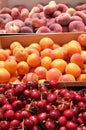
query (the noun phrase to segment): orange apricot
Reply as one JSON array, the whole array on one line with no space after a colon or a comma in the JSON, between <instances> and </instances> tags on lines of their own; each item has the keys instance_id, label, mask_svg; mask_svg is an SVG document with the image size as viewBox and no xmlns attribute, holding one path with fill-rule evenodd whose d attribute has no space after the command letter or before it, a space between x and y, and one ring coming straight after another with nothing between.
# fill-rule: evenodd
<instances>
[{"instance_id":1,"label":"orange apricot","mask_svg":"<svg viewBox=\"0 0 86 130\"><path fill-rule=\"evenodd\" d=\"M28 65L31 67L36 67L40 65L41 64L41 60L40 56L35 53L31 53L33 54L28 55L27 60Z\"/></svg>"},{"instance_id":2,"label":"orange apricot","mask_svg":"<svg viewBox=\"0 0 86 130\"><path fill-rule=\"evenodd\" d=\"M28 66L27 62L23 61L20 61L17 65L17 70L19 75L24 75L28 73L29 71L29 64Z\"/></svg>"},{"instance_id":3,"label":"orange apricot","mask_svg":"<svg viewBox=\"0 0 86 130\"><path fill-rule=\"evenodd\" d=\"M51 68L56 68L60 70L62 74L63 73L65 72L66 65L67 67L67 62L65 60L61 59L56 59L54 60L53 60L51 64Z\"/></svg>"},{"instance_id":4,"label":"orange apricot","mask_svg":"<svg viewBox=\"0 0 86 130\"><path fill-rule=\"evenodd\" d=\"M40 52L41 58L45 57L46 56L50 57L51 55L52 49L48 48L45 49Z\"/></svg>"},{"instance_id":5,"label":"orange apricot","mask_svg":"<svg viewBox=\"0 0 86 130\"><path fill-rule=\"evenodd\" d=\"M27 53L29 55L33 53L37 53L35 54L39 55L39 51L37 49L33 48L26 47L25 50Z\"/></svg>"},{"instance_id":6,"label":"orange apricot","mask_svg":"<svg viewBox=\"0 0 86 130\"><path fill-rule=\"evenodd\" d=\"M81 69L77 64L73 63L69 63L69 65L68 63L65 69L65 73L68 74L72 74L75 78L79 77L80 73L81 73Z\"/></svg>"},{"instance_id":7,"label":"orange apricot","mask_svg":"<svg viewBox=\"0 0 86 130\"><path fill-rule=\"evenodd\" d=\"M56 59L63 59L64 57L64 53L62 47L58 47L60 48L57 48L51 51L51 55L50 55L53 60Z\"/></svg>"},{"instance_id":8,"label":"orange apricot","mask_svg":"<svg viewBox=\"0 0 86 130\"><path fill-rule=\"evenodd\" d=\"M51 81L51 80L58 81L59 77L62 75L61 71L56 68L52 68L48 70L46 74L46 80Z\"/></svg>"},{"instance_id":9,"label":"orange apricot","mask_svg":"<svg viewBox=\"0 0 86 130\"><path fill-rule=\"evenodd\" d=\"M77 77L77 81L86 81L86 74L80 74L78 78Z\"/></svg>"},{"instance_id":10,"label":"orange apricot","mask_svg":"<svg viewBox=\"0 0 86 130\"><path fill-rule=\"evenodd\" d=\"M28 56L27 51L26 53L25 49L21 49L17 51L16 51L15 55L14 55L16 59L17 62L23 61L27 61L26 60Z\"/></svg>"},{"instance_id":11,"label":"orange apricot","mask_svg":"<svg viewBox=\"0 0 86 130\"><path fill-rule=\"evenodd\" d=\"M47 70L51 68L51 64L52 60L50 57L46 56L42 58L41 59L41 66L45 67Z\"/></svg>"},{"instance_id":12,"label":"orange apricot","mask_svg":"<svg viewBox=\"0 0 86 130\"><path fill-rule=\"evenodd\" d=\"M8 71L11 75L12 74L16 72L17 66L17 62L14 60L6 60L5 63L5 67Z\"/></svg>"},{"instance_id":13,"label":"orange apricot","mask_svg":"<svg viewBox=\"0 0 86 130\"><path fill-rule=\"evenodd\" d=\"M0 84L3 84L7 83L10 79L10 73L4 68L0 68Z\"/></svg>"},{"instance_id":14,"label":"orange apricot","mask_svg":"<svg viewBox=\"0 0 86 130\"><path fill-rule=\"evenodd\" d=\"M81 45L82 46L86 46L86 34L84 33L83 33L79 35L77 39L77 40Z\"/></svg>"},{"instance_id":15,"label":"orange apricot","mask_svg":"<svg viewBox=\"0 0 86 130\"><path fill-rule=\"evenodd\" d=\"M69 57L75 53L81 53L82 48L81 47L78 41L74 40L70 40L72 41L68 42L68 51Z\"/></svg>"},{"instance_id":16,"label":"orange apricot","mask_svg":"<svg viewBox=\"0 0 86 130\"><path fill-rule=\"evenodd\" d=\"M77 53L73 54L70 58L70 62L75 63L81 67L83 66L84 60L81 54L80 53Z\"/></svg>"},{"instance_id":17,"label":"orange apricot","mask_svg":"<svg viewBox=\"0 0 86 130\"><path fill-rule=\"evenodd\" d=\"M41 49L41 46L37 43L32 43L27 47L32 48L33 48L39 51L40 53Z\"/></svg>"},{"instance_id":18,"label":"orange apricot","mask_svg":"<svg viewBox=\"0 0 86 130\"><path fill-rule=\"evenodd\" d=\"M64 74L61 76L60 77L58 81L63 82L61 81L65 82L64 81L66 82L75 81L75 77L71 74Z\"/></svg>"},{"instance_id":19,"label":"orange apricot","mask_svg":"<svg viewBox=\"0 0 86 130\"><path fill-rule=\"evenodd\" d=\"M47 37L44 37L40 39L39 44L40 45L42 49L49 48L51 48L52 50L54 42L51 38Z\"/></svg>"},{"instance_id":20,"label":"orange apricot","mask_svg":"<svg viewBox=\"0 0 86 130\"><path fill-rule=\"evenodd\" d=\"M5 61L0 61L0 68L4 68L5 66Z\"/></svg>"},{"instance_id":21,"label":"orange apricot","mask_svg":"<svg viewBox=\"0 0 86 130\"><path fill-rule=\"evenodd\" d=\"M11 43L10 46L11 51L17 46L22 46L20 42L16 41L15 41Z\"/></svg>"},{"instance_id":22,"label":"orange apricot","mask_svg":"<svg viewBox=\"0 0 86 130\"><path fill-rule=\"evenodd\" d=\"M47 69L46 68L42 66L37 66L39 67L36 67L34 71L37 75L38 76L38 80L42 79L46 79L46 78Z\"/></svg>"}]
</instances>

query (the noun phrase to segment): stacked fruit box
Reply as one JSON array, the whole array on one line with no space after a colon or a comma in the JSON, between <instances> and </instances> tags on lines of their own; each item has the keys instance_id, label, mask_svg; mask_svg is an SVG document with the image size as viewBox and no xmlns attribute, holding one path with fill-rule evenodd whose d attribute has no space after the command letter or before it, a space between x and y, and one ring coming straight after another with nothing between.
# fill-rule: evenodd
<instances>
[{"instance_id":1,"label":"stacked fruit box","mask_svg":"<svg viewBox=\"0 0 86 130\"><path fill-rule=\"evenodd\" d=\"M30 3L26 0L16 1L18 0L1 0L0 3L0 38L0 109L0 130L50 130L86 130L86 1L76 0L64 0L50 1L46 0L46 4L43 0L41 4L40 1L30 1ZM3 19L6 18L6 20Z\"/></svg>"}]
</instances>

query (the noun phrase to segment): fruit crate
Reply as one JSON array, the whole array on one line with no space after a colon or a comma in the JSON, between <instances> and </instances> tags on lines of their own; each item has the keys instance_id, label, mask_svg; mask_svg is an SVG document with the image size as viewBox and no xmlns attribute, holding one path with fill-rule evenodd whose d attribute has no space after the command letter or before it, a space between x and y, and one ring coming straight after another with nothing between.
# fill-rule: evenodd
<instances>
[{"instance_id":1,"label":"fruit crate","mask_svg":"<svg viewBox=\"0 0 86 130\"><path fill-rule=\"evenodd\" d=\"M40 40L45 37L51 38L54 42L55 43L59 44L61 46L65 44L66 43L70 42L72 40L76 40L80 34L83 34L81 33L65 33L65 35L63 34L47 34L31 35L22 35L6 36L1 36L0 39L0 47L3 49L9 49L12 42L16 42L14 41L20 42L23 47L26 47L32 44L33 43L39 43ZM61 81L61 83L59 80L58 85L59 88L66 87L71 87L69 88L73 87L71 88L78 87L76 88L86 87L86 82L85 80L83 81L73 81L67 82L69 81L65 82Z\"/></svg>"},{"instance_id":2,"label":"fruit crate","mask_svg":"<svg viewBox=\"0 0 86 130\"><path fill-rule=\"evenodd\" d=\"M0 34L3 35L7 34L8 35L15 35L26 34L38 33L53 33L72 32L77 32L77 33L82 31L85 32L86 30L85 28L86 24L86 18L85 14L86 6L86 1L84 0L73 1L69 0L61 0L59 3L59 0L51 1L47 0L46 2L43 0L42 2L39 0L34 0L30 2L30 5L27 0L23 1L24 0L19 1L15 0L14 1L8 0L1 0L0 3L0 16L1 20L0 27ZM4 19L5 16L5 21Z\"/></svg>"}]
</instances>

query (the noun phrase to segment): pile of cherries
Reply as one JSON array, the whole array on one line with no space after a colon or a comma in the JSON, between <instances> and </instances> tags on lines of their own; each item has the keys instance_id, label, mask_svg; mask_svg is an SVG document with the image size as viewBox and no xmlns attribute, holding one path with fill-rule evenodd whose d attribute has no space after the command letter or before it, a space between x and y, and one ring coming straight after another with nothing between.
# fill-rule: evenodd
<instances>
[{"instance_id":1,"label":"pile of cherries","mask_svg":"<svg viewBox=\"0 0 86 130\"><path fill-rule=\"evenodd\" d=\"M15 84L17 85L11 84L7 84L0 87L0 130L86 130L86 89L82 87L83 88L77 88L77 89L73 87L72 89L70 88L58 88L58 83L51 81L50 82L46 81L42 83L38 83L37 81L30 81L26 84Z\"/></svg>"}]
</instances>

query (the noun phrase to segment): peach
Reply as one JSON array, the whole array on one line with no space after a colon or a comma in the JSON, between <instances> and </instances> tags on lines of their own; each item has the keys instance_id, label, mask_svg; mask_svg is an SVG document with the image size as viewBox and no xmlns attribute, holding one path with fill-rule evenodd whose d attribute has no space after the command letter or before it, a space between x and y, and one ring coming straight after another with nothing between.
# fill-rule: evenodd
<instances>
[{"instance_id":1,"label":"peach","mask_svg":"<svg viewBox=\"0 0 86 130\"><path fill-rule=\"evenodd\" d=\"M73 63L68 63L65 69L65 73L68 74L72 74L75 78L79 77L81 73L81 69L77 64Z\"/></svg>"},{"instance_id":2,"label":"peach","mask_svg":"<svg viewBox=\"0 0 86 130\"><path fill-rule=\"evenodd\" d=\"M33 29L32 28L27 26L24 26L20 28L20 33L33 33Z\"/></svg>"},{"instance_id":3,"label":"peach","mask_svg":"<svg viewBox=\"0 0 86 130\"><path fill-rule=\"evenodd\" d=\"M36 34L41 33L51 33L51 30L46 26L41 26L43 27L39 27L36 31Z\"/></svg>"},{"instance_id":4,"label":"peach","mask_svg":"<svg viewBox=\"0 0 86 130\"><path fill-rule=\"evenodd\" d=\"M17 33L21 30L19 29L25 24L20 20L14 20L9 22L5 25L5 29L7 33Z\"/></svg>"},{"instance_id":5,"label":"peach","mask_svg":"<svg viewBox=\"0 0 86 130\"><path fill-rule=\"evenodd\" d=\"M24 22L25 25L32 28L33 30L32 19L30 18L26 18Z\"/></svg>"},{"instance_id":6,"label":"peach","mask_svg":"<svg viewBox=\"0 0 86 130\"><path fill-rule=\"evenodd\" d=\"M76 4L75 9L78 11L86 10L86 3L82 3L81 5L81 3L77 5Z\"/></svg>"},{"instance_id":7,"label":"peach","mask_svg":"<svg viewBox=\"0 0 86 130\"><path fill-rule=\"evenodd\" d=\"M61 13L60 15L55 18L56 23L58 23L62 25L68 25L70 22L70 15L67 13Z\"/></svg>"},{"instance_id":8,"label":"peach","mask_svg":"<svg viewBox=\"0 0 86 130\"><path fill-rule=\"evenodd\" d=\"M33 17L34 13L40 13L40 8L36 6L34 6L29 13L29 16L30 18Z\"/></svg>"},{"instance_id":9,"label":"peach","mask_svg":"<svg viewBox=\"0 0 86 130\"><path fill-rule=\"evenodd\" d=\"M46 26L48 27L54 23L55 23L55 18L47 18L47 22Z\"/></svg>"},{"instance_id":10,"label":"peach","mask_svg":"<svg viewBox=\"0 0 86 130\"><path fill-rule=\"evenodd\" d=\"M85 25L86 23L86 16L85 12L81 11L77 11L73 14L80 17L81 17L84 23Z\"/></svg>"},{"instance_id":11,"label":"peach","mask_svg":"<svg viewBox=\"0 0 86 130\"><path fill-rule=\"evenodd\" d=\"M20 13L18 9L19 8L14 7L13 9L12 7L11 14L12 18L15 19L20 19Z\"/></svg>"},{"instance_id":12,"label":"peach","mask_svg":"<svg viewBox=\"0 0 86 130\"><path fill-rule=\"evenodd\" d=\"M57 23L54 23L50 25L49 28L51 31L52 32L58 32L56 33L61 32L62 32L62 26L61 25Z\"/></svg>"},{"instance_id":13,"label":"peach","mask_svg":"<svg viewBox=\"0 0 86 130\"><path fill-rule=\"evenodd\" d=\"M42 26L45 26L47 22L47 20L43 15L45 14L41 13L35 13L34 17L32 19L32 24L33 26L38 28Z\"/></svg>"},{"instance_id":14,"label":"peach","mask_svg":"<svg viewBox=\"0 0 86 130\"><path fill-rule=\"evenodd\" d=\"M67 11L68 7L66 4L58 3L57 6L57 10L61 11L61 13L63 13Z\"/></svg>"},{"instance_id":15,"label":"peach","mask_svg":"<svg viewBox=\"0 0 86 130\"><path fill-rule=\"evenodd\" d=\"M60 72L61 71L56 68L52 68L48 70L46 74L46 80L50 81L53 80L57 82L59 79L59 77L63 74Z\"/></svg>"},{"instance_id":16,"label":"peach","mask_svg":"<svg viewBox=\"0 0 86 130\"><path fill-rule=\"evenodd\" d=\"M13 7L18 8L18 9L20 13L23 8L28 8L23 4L18 4L16 5L15 5L11 8L15 8Z\"/></svg>"},{"instance_id":17,"label":"peach","mask_svg":"<svg viewBox=\"0 0 86 130\"><path fill-rule=\"evenodd\" d=\"M12 15L6 14L0 14L0 28L4 28L5 27L5 23L6 24L9 22L13 20L11 16Z\"/></svg>"},{"instance_id":18,"label":"peach","mask_svg":"<svg viewBox=\"0 0 86 130\"><path fill-rule=\"evenodd\" d=\"M53 13L53 16L54 18L59 16L61 13L61 11L57 10Z\"/></svg>"},{"instance_id":19,"label":"peach","mask_svg":"<svg viewBox=\"0 0 86 130\"><path fill-rule=\"evenodd\" d=\"M43 10L45 14L49 15L54 13L56 10L56 2L54 1L50 1L46 6L45 5L43 9L45 10Z\"/></svg>"},{"instance_id":20,"label":"peach","mask_svg":"<svg viewBox=\"0 0 86 130\"><path fill-rule=\"evenodd\" d=\"M38 3L37 6L40 10L41 13L43 10L44 5L42 3Z\"/></svg>"},{"instance_id":21,"label":"peach","mask_svg":"<svg viewBox=\"0 0 86 130\"><path fill-rule=\"evenodd\" d=\"M69 22L76 21L82 21L82 18L78 16L73 15L72 17L71 15L71 21Z\"/></svg>"},{"instance_id":22,"label":"peach","mask_svg":"<svg viewBox=\"0 0 86 130\"><path fill-rule=\"evenodd\" d=\"M6 34L6 30L5 29L1 29L0 32L0 34Z\"/></svg>"},{"instance_id":23,"label":"peach","mask_svg":"<svg viewBox=\"0 0 86 130\"><path fill-rule=\"evenodd\" d=\"M66 12L67 13L71 16L73 16L73 14L74 14L76 10L73 8L68 8Z\"/></svg>"},{"instance_id":24,"label":"peach","mask_svg":"<svg viewBox=\"0 0 86 130\"><path fill-rule=\"evenodd\" d=\"M29 10L27 8L23 8L21 11L20 15L20 19L23 21L25 21L25 19L29 17Z\"/></svg>"},{"instance_id":25,"label":"peach","mask_svg":"<svg viewBox=\"0 0 86 130\"><path fill-rule=\"evenodd\" d=\"M3 7L0 11L0 14L11 14L11 9L7 7Z\"/></svg>"},{"instance_id":26,"label":"peach","mask_svg":"<svg viewBox=\"0 0 86 130\"><path fill-rule=\"evenodd\" d=\"M42 66L39 66L35 68L34 73L36 73L38 77L38 80L42 79L46 79L47 68L46 70L46 68Z\"/></svg>"},{"instance_id":27,"label":"peach","mask_svg":"<svg viewBox=\"0 0 86 130\"><path fill-rule=\"evenodd\" d=\"M69 23L69 31L72 32L84 32L85 30L85 24L81 21L73 21Z\"/></svg>"},{"instance_id":28,"label":"peach","mask_svg":"<svg viewBox=\"0 0 86 130\"><path fill-rule=\"evenodd\" d=\"M62 74L64 75L60 76L58 81L63 82L63 83L66 82L75 81L75 77L71 74Z\"/></svg>"},{"instance_id":29,"label":"peach","mask_svg":"<svg viewBox=\"0 0 86 130\"><path fill-rule=\"evenodd\" d=\"M67 65L67 62L65 60L61 59L56 59L54 60L53 60L51 64L51 68L56 68L60 70L62 74L65 72L65 69Z\"/></svg>"},{"instance_id":30,"label":"peach","mask_svg":"<svg viewBox=\"0 0 86 130\"><path fill-rule=\"evenodd\" d=\"M73 54L70 58L70 62L75 63L81 67L83 66L84 60L81 54L80 53L77 53Z\"/></svg>"}]
</instances>

